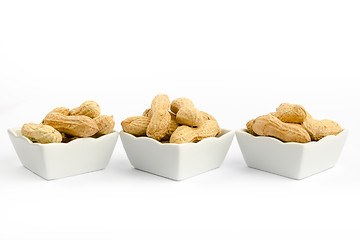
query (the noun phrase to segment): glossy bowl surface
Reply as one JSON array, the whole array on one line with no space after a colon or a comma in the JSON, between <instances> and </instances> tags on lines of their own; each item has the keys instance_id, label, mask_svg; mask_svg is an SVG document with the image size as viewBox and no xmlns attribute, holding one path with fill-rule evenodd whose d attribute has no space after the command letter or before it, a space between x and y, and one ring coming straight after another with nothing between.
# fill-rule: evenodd
<instances>
[{"instance_id":1,"label":"glossy bowl surface","mask_svg":"<svg viewBox=\"0 0 360 240\"><path fill-rule=\"evenodd\" d=\"M66 177L104 169L108 164L117 141L119 133L115 131L109 134L96 138L82 138L76 139L68 143L52 143L46 144L34 143L27 138L21 135L21 128L9 128L8 133L11 141L20 160L24 167L47 180L62 178Z\"/></svg>"},{"instance_id":2,"label":"glossy bowl surface","mask_svg":"<svg viewBox=\"0 0 360 240\"><path fill-rule=\"evenodd\" d=\"M239 129L235 131L237 140L247 166L253 168L299 180L323 171L333 167L339 158L348 135L348 130L345 129L337 135L328 136L316 142L302 143L288 142L286 143L272 137L258 136L254 136L246 132L245 129Z\"/></svg>"},{"instance_id":3,"label":"glossy bowl surface","mask_svg":"<svg viewBox=\"0 0 360 240\"><path fill-rule=\"evenodd\" d=\"M182 180L208 171L220 167L223 162L231 144L234 136L234 131L222 129L222 132L216 137L207 138L197 143L174 144L172 143L161 143L151 138L145 137L136 137L130 134L121 131L120 136L125 150L129 160L133 167L140 170L175 180Z\"/></svg>"}]
</instances>

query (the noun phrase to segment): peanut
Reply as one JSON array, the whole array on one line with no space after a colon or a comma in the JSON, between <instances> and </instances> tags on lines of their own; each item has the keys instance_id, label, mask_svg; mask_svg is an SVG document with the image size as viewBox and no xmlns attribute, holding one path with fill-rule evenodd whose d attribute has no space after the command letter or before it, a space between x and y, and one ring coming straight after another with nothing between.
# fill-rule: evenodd
<instances>
[{"instance_id":1,"label":"peanut","mask_svg":"<svg viewBox=\"0 0 360 240\"><path fill-rule=\"evenodd\" d=\"M200 126L204 119L202 113L194 107L190 106L183 106L177 111L176 116L176 120L179 124L191 126L189 127L196 127Z\"/></svg>"},{"instance_id":2,"label":"peanut","mask_svg":"<svg viewBox=\"0 0 360 240\"><path fill-rule=\"evenodd\" d=\"M97 124L99 131L98 129L97 135L105 135L110 133L113 132L114 127L115 125L115 121L113 120L113 116L103 115L101 115L95 118L94 119Z\"/></svg>"},{"instance_id":3,"label":"peanut","mask_svg":"<svg viewBox=\"0 0 360 240\"><path fill-rule=\"evenodd\" d=\"M97 133L99 129L98 128L97 123L93 119L89 117L84 115L66 116L60 113L49 113L44 119L44 124L48 125L53 127L59 131L73 136L80 137L88 137L93 135Z\"/></svg>"},{"instance_id":4,"label":"peanut","mask_svg":"<svg viewBox=\"0 0 360 240\"><path fill-rule=\"evenodd\" d=\"M68 108L64 107L56 107L58 108L54 108L51 112L56 112L60 113L64 115L69 115L70 112Z\"/></svg>"},{"instance_id":5,"label":"peanut","mask_svg":"<svg viewBox=\"0 0 360 240\"><path fill-rule=\"evenodd\" d=\"M121 124L124 131L125 132L129 133L135 136L146 136L146 131L148 126L150 122L150 118L145 116L133 116L135 117L130 117L122 121Z\"/></svg>"},{"instance_id":6,"label":"peanut","mask_svg":"<svg viewBox=\"0 0 360 240\"><path fill-rule=\"evenodd\" d=\"M216 119L211 115L203 111L200 111L201 114L204 120L215 120L216 122Z\"/></svg>"},{"instance_id":7,"label":"peanut","mask_svg":"<svg viewBox=\"0 0 360 240\"><path fill-rule=\"evenodd\" d=\"M59 113L67 116L68 114L69 116L69 112L70 112L68 108L62 107L59 107L55 108L48 113ZM44 120L41 122L44 123Z\"/></svg>"},{"instance_id":8,"label":"peanut","mask_svg":"<svg viewBox=\"0 0 360 240\"><path fill-rule=\"evenodd\" d=\"M59 143L62 141L62 137L61 133L52 127L47 125L31 123L27 123L22 126L21 130L21 134L29 139L34 142L43 143Z\"/></svg>"},{"instance_id":9,"label":"peanut","mask_svg":"<svg viewBox=\"0 0 360 240\"><path fill-rule=\"evenodd\" d=\"M177 129L179 125L176 120L176 115L172 113L170 113L171 117L170 125L168 130L166 134L161 140L162 142L164 141L168 141L170 138L173 132Z\"/></svg>"},{"instance_id":10,"label":"peanut","mask_svg":"<svg viewBox=\"0 0 360 240\"><path fill-rule=\"evenodd\" d=\"M170 113L168 111L170 103L170 100L168 96L164 94L158 94L153 100L151 106L151 110L152 114L151 115L150 122L147 128L146 133L147 136L159 141L164 137L168 131L169 127L170 127L171 117Z\"/></svg>"},{"instance_id":11,"label":"peanut","mask_svg":"<svg viewBox=\"0 0 360 240\"><path fill-rule=\"evenodd\" d=\"M190 127L185 125L179 126L173 133L170 138L170 143L175 143L179 144L184 143L189 143L201 141L202 139L210 137L214 137L219 134L221 130L217 122L212 120L207 120L209 121L204 121L199 127L195 128Z\"/></svg>"},{"instance_id":12,"label":"peanut","mask_svg":"<svg viewBox=\"0 0 360 240\"><path fill-rule=\"evenodd\" d=\"M144 111L142 116L145 116L150 118L152 114L151 109L152 108L149 108Z\"/></svg>"},{"instance_id":13,"label":"peanut","mask_svg":"<svg viewBox=\"0 0 360 240\"><path fill-rule=\"evenodd\" d=\"M276 117L270 115L264 115L259 117L255 119L252 125L252 129L257 135L264 136L269 136L277 138L285 142L293 142L306 143L311 141L310 135L301 125L295 124L285 123Z\"/></svg>"},{"instance_id":14,"label":"peanut","mask_svg":"<svg viewBox=\"0 0 360 240\"><path fill-rule=\"evenodd\" d=\"M305 119L307 115L307 113L303 106L296 104L283 103L275 110L277 111L270 114L276 117L282 121L286 123L302 123Z\"/></svg>"},{"instance_id":15,"label":"peanut","mask_svg":"<svg viewBox=\"0 0 360 240\"><path fill-rule=\"evenodd\" d=\"M173 113L169 111L170 115L171 115L171 119L169 128L166 134L161 140L161 142L169 140L171 135L176 129L179 125L176 120L176 115ZM147 109L143 112L143 116L149 117L149 119L152 115L152 112L150 108L148 109Z\"/></svg>"},{"instance_id":16,"label":"peanut","mask_svg":"<svg viewBox=\"0 0 360 240\"><path fill-rule=\"evenodd\" d=\"M190 99L186 98L176 98L171 102L170 109L172 112L176 114L176 121L180 124L187 125L192 127L196 126L194 127L200 126L203 120L203 115L200 111L195 108L193 103Z\"/></svg>"},{"instance_id":17,"label":"peanut","mask_svg":"<svg viewBox=\"0 0 360 240\"><path fill-rule=\"evenodd\" d=\"M213 116L203 111L200 111L201 117L202 117L202 121L205 120L216 120ZM149 108L147 109L143 112L143 116L151 117L151 109ZM173 120L173 116L177 117L176 116L176 114L174 114L171 110L170 113L172 116L172 120ZM176 117L174 120L175 121L176 121Z\"/></svg>"},{"instance_id":18,"label":"peanut","mask_svg":"<svg viewBox=\"0 0 360 240\"><path fill-rule=\"evenodd\" d=\"M91 118L94 118L99 116L101 112L101 110L97 102L90 100L84 102L78 107L74 108L71 110L70 111L70 115L83 115L87 116Z\"/></svg>"},{"instance_id":19,"label":"peanut","mask_svg":"<svg viewBox=\"0 0 360 240\"><path fill-rule=\"evenodd\" d=\"M176 114L180 109L181 108L186 106L193 107L194 107L194 105L192 101L190 99L182 97L183 98L177 98L172 101L170 106L170 110L174 113Z\"/></svg>"},{"instance_id":20,"label":"peanut","mask_svg":"<svg viewBox=\"0 0 360 240\"><path fill-rule=\"evenodd\" d=\"M309 133L312 140L317 141L329 135L336 135L342 131L342 129L339 124L331 120L326 119L322 120L317 120L312 117L308 112L305 120L302 124L305 130Z\"/></svg>"},{"instance_id":21,"label":"peanut","mask_svg":"<svg viewBox=\"0 0 360 240\"><path fill-rule=\"evenodd\" d=\"M257 135L253 130L253 125L255 121L255 119L251 119L253 120L248 121L246 125L247 129L247 133L248 132L251 134L256 136Z\"/></svg>"}]
</instances>

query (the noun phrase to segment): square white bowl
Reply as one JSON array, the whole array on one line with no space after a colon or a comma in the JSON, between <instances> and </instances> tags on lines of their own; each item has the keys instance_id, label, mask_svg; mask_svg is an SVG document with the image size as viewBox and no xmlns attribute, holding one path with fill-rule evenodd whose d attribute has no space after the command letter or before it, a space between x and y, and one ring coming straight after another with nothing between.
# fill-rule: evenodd
<instances>
[{"instance_id":1,"label":"square white bowl","mask_svg":"<svg viewBox=\"0 0 360 240\"><path fill-rule=\"evenodd\" d=\"M38 175L47 180L62 178L66 177L104 169L108 164L117 141L119 133L115 131L109 134L96 138L82 138L76 139L68 143L52 143L46 144L34 143L27 138L21 135L21 131L20 128L8 128L8 133L16 152L23 166Z\"/></svg>"},{"instance_id":2,"label":"square white bowl","mask_svg":"<svg viewBox=\"0 0 360 240\"><path fill-rule=\"evenodd\" d=\"M177 180L182 180L211 170L220 167L223 162L231 144L234 136L234 131L222 129L221 133L216 137L207 138L197 143L173 144L175 143L161 143L151 138L145 137L136 137L130 134L121 131L120 136L125 150L129 160L134 168L170 179Z\"/></svg>"},{"instance_id":3,"label":"square white bowl","mask_svg":"<svg viewBox=\"0 0 360 240\"><path fill-rule=\"evenodd\" d=\"M246 132L245 129L240 129L235 131L237 140L247 166L253 168L291 178L299 180L331 168L335 165L340 155L348 134L348 130L344 130L336 136L334 135L328 136L316 142L303 143L289 142L286 143L272 137L258 136L254 136Z\"/></svg>"}]
</instances>

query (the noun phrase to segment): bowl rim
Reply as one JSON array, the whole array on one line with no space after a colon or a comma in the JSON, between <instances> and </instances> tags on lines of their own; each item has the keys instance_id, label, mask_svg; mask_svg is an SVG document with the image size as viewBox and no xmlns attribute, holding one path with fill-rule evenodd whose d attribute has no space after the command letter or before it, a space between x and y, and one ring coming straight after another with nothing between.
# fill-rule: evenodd
<instances>
[{"instance_id":1,"label":"bowl rim","mask_svg":"<svg viewBox=\"0 0 360 240\"><path fill-rule=\"evenodd\" d=\"M255 136L247 132L245 128L240 128L235 130L235 134L241 134L249 136L250 138L257 139L268 139L268 141L273 142L278 144L289 145L297 145L301 146L317 144L323 143L329 141L331 141L331 139L338 138L343 135L348 135L349 131L348 129L344 128L341 132L336 135L329 135L317 141L312 141L307 143L291 142L284 142L274 137L268 136Z\"/></svg>"},{"instance_id":2,"label":"bowl rim","mask_svg":"<svg viewBox=\"0 0 360 240\"><path fill-rule=\"evenodd\" d=\"M136 141L146 141L151 143L156 144L163 146L163 145L172 146L176 146L195 145L204 144L209 141L219 141L230 134L234 134L236 130L221 128L221 134L220 136L210 137L204 139L196 143L183 143L179 144L175 143L162 143L152 138L146 136L142 136L138 137L133 135L129 133L127 133L122 130L121 130L119 134L127 136L133 139L136 139Z\"/></svg>"},{"instance_id":3,"label":"bowl rim","mask_svg":"<svg viewBox=\"0 0 360 240\"><path fill-rule=\"evenodd\" d=\"M7 129L8 133L12 135L14 137L20 139L22 139L31 145L45 147L45 146L64 145L78 144L78 143L90 141L102 141L102 140L107 138L110 136L119 134L119 131L115 130L113 130L113 132L101 136L96 138L90 137L86 137L78 138L66 143L61 142L59 143L48 143L44 144L42 143L32 142L31 140L24 136L20 134L20 135L15 132L21 130L21 128L19 127L12 127L14 128L9 128Z\"/></svg>"}]
</instances>

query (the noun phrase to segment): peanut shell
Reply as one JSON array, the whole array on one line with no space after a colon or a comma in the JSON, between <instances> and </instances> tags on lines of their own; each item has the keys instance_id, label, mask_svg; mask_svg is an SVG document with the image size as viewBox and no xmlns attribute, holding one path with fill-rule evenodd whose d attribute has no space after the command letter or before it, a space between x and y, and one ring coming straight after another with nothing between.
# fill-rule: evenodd
<instances>
[{"instance_id":1,"label":"peanut shell","mask_svg":"<svg viewBox=\"0 0 360 240\"><path fill-rule=\"evenodd\" d=\"M135 136L146 136L146 131L148 126L150 122L150 118L145 116L133 116L135 117L131 117L127 118L121 122L122 127L124 132L130 133L131 134Z\"/></svg>"},{"instance_id":2,"label":"peanut shell","mask_svg":"<svg viewBox=\"0 0 360 240\"><path fill-rule=\"evenodd\" d=\"M96 122L99 129L97 133L99 135L105 135L110 133L114 131L113 130L115 125L115 121L113 120L113 116L103 115L97 116L99 117L94 118L95 122Z\"/></svg>"},{"instance_id":3,"label":"peanut shell","mask_svg":"<svg viewBox=\"0 0 360 240\"><path fill-rule=\"evenodd\" d=\"M97 123L91 118L87 116L83 115L69 116L65 116L59 113L50 113L45 117L44 122L44 124L49 125L53 127L59 131L73 136L80 137L88 137L93 135L97 133L99 129L98 128Z\"/></svg>"},{"instance_id":4,"label":"peanut shell","mask_svg":"<svg viewBox=\"0 0 360 240\"><path fill-rule=\"evenodd\" d=\"M335 135L339 134L343 130L340 125L336 122L331 120L326 119L322 120L317 120L312 117L308 112L305 121L301 124L308 133L313 141L317 141L327 136L331 135Z\"/></svg>"},{"instance_id":5,"label":"peanut shell","mask_svg":"<svg viewBox=\"0 0 360 240\"><path fill-rule=\"evenodd\" d=\"M177 111L176 116L176 120L179 124L184 125L190 126L192 127L196 127L201 125L204 119L202 113L194 107L190 106L183 106Z\"/></svg>"},{"instance_id":6,"label":"peanut shell","mask_svg":"<svg viewBox=\"0 0 360 240\"><path fill-rule=\"evenodd\" d=\"M310 135L308 133L301 125L295 124L285 123L280 120L276 117L270 115L265 115L257 117L252 125L252 129L257 135L264 136L269 136L277 138L285 142L293 142L306 143L311 141Z\"/></svg>"},{"instance_id":7,"label":"peanut shell","mask_svg":"<svg viewBox=\"0 0 360 240\"><path fill-rule=\"evenodd\" d=\"M168 111L170 103L170 100L168 96L164 94L160 94L156 96L155 96L152 102L151 106L151 110L152 114L151 115L150 122L147 128L146 133L147 136L159 141L163 138L164 138L169 129L171 120L171 116L169 112Z\"/></svg>"},{"instance_id":8,"label":"peanut shell","mask_svg":"<svg viewBox=\"0 0 360 240\"><path fill-rule=\"evenodd\" d=\"M177 98L172 101L170 106L170 110L174 113L176 114L180 109L182 107L188 106L190 107L194 107L194 106L193 102L190 99L182 97L181 98Z\"/></svg>"},{"instance_id":9,"label":"peanut shell","mask_svg":"<svg viewBox=\"0 0 360 240\"><path fill-rule=\"evenodd\" d=\"M279 107L275 110L277 111L270 114L276 117L282 121L286 123L302 123L305 119L307 115L307 113L303 106L297 104L283 103L279 105Z\"/></svg>"},{"instance_id":10,"label":"peanut shell","mask_svg":"<svg viewBox=\"0 0 360 240\"><path fill-rule=\"evenodd\" d=\"M87 116L91 118L94 118L99 116L101 112L101 110L97 102L96 102L92 100L88 100L84 102L78 107L74 108L71 110L70 111L70 115L82 115Z\"/></svg>"},{"instance_id":11,"label":"peanut shell","mask_svg":"<svg viewBox=\"0 0 360 240\"><path fill-rule=\"evenodd\" d=\"M173 133L170 138L170 143L182 144L183 143L192 143L201 141L203 139L210 137L214 137L218 135L221 131L221 130L217 122L212 120L207 120L209 121L204 121L199 127L195 128L184 125L178 127Z\"/></svg>"},{"instance_id":12,"label":"peanut shell","mask_svg":"<svg viewBox=\"0 0 360 240\"><path fill-rule=\"evenodd\" d=\"M44 143L59 143L63 140L62 139L61 133L52 127L47 125L31 123L27 123L22 126L21 130L21 134L29 139L33 142Z\"/></svg>"}]
</instances>

